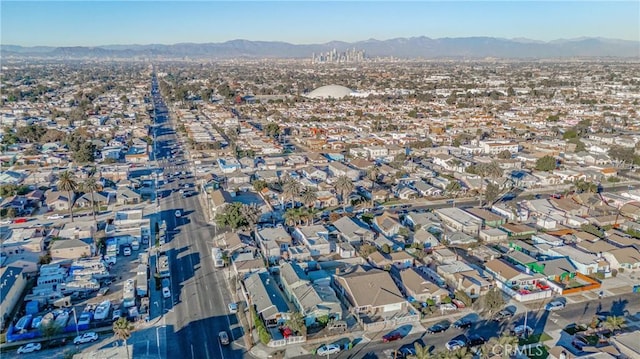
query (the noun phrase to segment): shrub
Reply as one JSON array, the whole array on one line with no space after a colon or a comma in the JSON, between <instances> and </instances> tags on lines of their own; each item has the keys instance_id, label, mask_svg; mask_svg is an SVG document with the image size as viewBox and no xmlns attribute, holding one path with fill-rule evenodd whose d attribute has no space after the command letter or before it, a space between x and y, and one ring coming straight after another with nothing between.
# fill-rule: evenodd
<instances>
[{"instance_id":1,"label":"shrub","mask_svg":"<svg viewBox=\"0 0 640 359\"><path fill-rule=\"evenodd\" d=\"M435 306L436 304L434 300L432 299L427 299L426 302L429 307Z\"/></svg>"},{"instance_id":2,"label":"shrub","mask_svg":"<svg viewBox=\"0 0 640 359\"><path fill-rule=\"evenodd\" d=\"M441 300L442 304L450 304L451 302L451 298L448 296L446 297Z\"/></svg>"},{"instance_id":3,"label":"shrub","mask_svg":"<svg viewBox=\"0 0 640 359\"><path fill-rule=\"evenodd\" d=\"M620 273L624 273L624 268L619 268L618 271Z\"/></svg>"},{"instance_id":4,"label":"shrub","mask_svg":"<svg viewBox=\"0 0 640 359\"><path fill-rule=\"evenodd\" d=\"M612 277L616 277L618 273L618 270L614 269L612 269L611 272Z\"/></svg>"}]
</instances>

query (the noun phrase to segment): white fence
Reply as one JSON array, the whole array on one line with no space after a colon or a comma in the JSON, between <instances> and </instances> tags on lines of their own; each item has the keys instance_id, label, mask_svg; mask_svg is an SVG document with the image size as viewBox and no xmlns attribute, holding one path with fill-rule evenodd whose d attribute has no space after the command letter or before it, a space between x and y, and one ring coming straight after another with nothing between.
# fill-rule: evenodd
<instances>
[{"instance_id":1,"label":"white fence","mask_svg":"<svg viewBox=\"0 0 640 359\"><path fill-rule=\"evenodd\" d=\"M268 346L273 348L293 344L301 343L306 341L306 337L302 336L292 336L284 339L274 340L269 341Z\"/></svg>"}]
</instances>

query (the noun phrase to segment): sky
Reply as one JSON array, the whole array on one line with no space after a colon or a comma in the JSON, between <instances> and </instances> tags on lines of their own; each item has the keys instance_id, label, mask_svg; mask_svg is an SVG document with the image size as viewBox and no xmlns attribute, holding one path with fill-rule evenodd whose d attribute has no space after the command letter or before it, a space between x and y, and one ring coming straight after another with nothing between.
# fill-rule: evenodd
<instances>
[{"instance_id":1,"label":"sky","mask_svg":"<svg viewBox=\"0 0 640 359\"><path fill-rule=\"evenodd\" d=\"M324 43L335 40L351 42L372 39L383 40L400 37L426 36L431 38L484 36L506 38L524 38L546 41L584 37L599 37L640 41L640 1L523 1L519 0L497 1L421 1L399 2L371 1L236 1L230 2L218 1L13 1L1 0L0 5L0 44L30 46L93 46L119 44L158 44L222 42L237 39L290 42L296 44Z\"/></svg>"}]
</instances>

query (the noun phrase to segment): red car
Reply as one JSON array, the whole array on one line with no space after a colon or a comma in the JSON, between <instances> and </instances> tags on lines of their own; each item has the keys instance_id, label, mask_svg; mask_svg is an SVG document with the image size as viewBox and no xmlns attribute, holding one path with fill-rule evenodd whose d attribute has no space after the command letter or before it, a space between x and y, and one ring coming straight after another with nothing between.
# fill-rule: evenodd
<instances>
[{"instance_id":1,"label":"red car","mask_svg":"<svg viewBox=\"0 0 640 359\"><path fill-rule=\"evenodd\" d=\"M385 342L389 342L401 339L402 337L402 335L401 334L397 332L393 332L385 335L382 337L384 343Z\"/></svg>"}]
</instances>

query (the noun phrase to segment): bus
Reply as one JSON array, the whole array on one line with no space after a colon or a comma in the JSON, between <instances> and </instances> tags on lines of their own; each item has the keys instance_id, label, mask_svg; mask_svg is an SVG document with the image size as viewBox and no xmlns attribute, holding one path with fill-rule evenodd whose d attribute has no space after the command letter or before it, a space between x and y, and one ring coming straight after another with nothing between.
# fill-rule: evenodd
<instances>
[{"instance_id":1,"label":"bus","mask_svg":"<svg viewBox=\"0 0 640 359\"><path fill-rule=\"evenodd\" d=\"M161 278L170 277L170 273L169 262L168 257L165 255L160 255L158 259L157 267L157 271Z\"/></svg>"}]
</instances>

